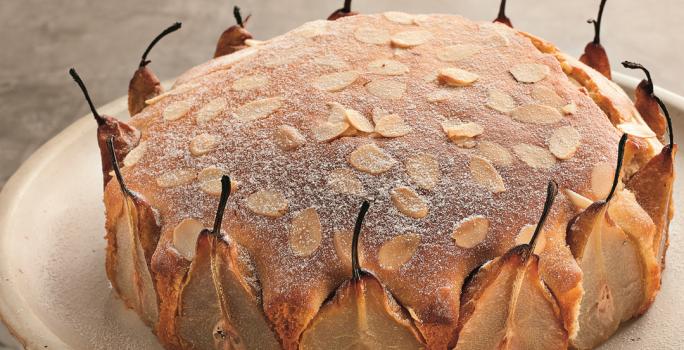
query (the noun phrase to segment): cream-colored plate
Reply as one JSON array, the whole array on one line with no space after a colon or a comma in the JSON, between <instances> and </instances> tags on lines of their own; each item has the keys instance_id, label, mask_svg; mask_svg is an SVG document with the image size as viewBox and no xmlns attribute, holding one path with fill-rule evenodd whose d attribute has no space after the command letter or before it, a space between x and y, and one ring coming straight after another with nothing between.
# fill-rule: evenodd
<instances>
[{"instance_id":1,"label":"cream-colored plate","mask_svg":"<svg viewBox=\"0 0 684 350\"><path fill-rule=\"evenodd\" d=\"M105 249L100 161L95 134L96 125L91 116L86 116L69 127L38 150L11 178L0 195L0 314L9 328L27 349L156 349L161 347L155 338L132 311L125 309L121 301L115 297L105 275L104 262ZM626 325L601 349L678 349L684 341L681 326L684 322L684 285L682 273L684 269L684 242L682 226L684 215L681 202L684 182L680 180L675 187L677 210L671 229L671 242L662 290L652 308L641 318ZM684 98L659 89L658 94L671 107L678 141L684 138ZM100 112L125 119L127 113L125 97L100 108ZM616 81L627 87L636 86L638 80L615 73ZM684 174L684 157L681 152L677 157L677 172Z\"/></svg>"}]
</instances>

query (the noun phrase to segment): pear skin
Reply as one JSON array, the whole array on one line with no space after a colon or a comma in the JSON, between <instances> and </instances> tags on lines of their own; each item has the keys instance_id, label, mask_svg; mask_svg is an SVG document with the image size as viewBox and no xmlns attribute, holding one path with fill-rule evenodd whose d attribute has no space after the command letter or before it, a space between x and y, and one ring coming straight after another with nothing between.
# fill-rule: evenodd
<instances>
[{"instance_id":1,"label":"pear skin","mask_svg":"<svg viewBox=\"0 0 684 350\"><path fill-rule=\"evenodd\" d=\"M117 159L123 159L131 150L137 146L140 141L141 133L133 127L113 117L99 114L96 109L82 80L73 67L69 72L73 79L79 86L85 98L98 125L97 132L97 140L100 151L102 165L103 179L103 188L112 178L111 174L113 167L107 146L107 139L113 138L114 149Z\"/></svg>"},{"instance_id":2,"label":"pear skin","mask_svg":"<svg viewBox=\"0 0 684 350\"><path fill-rule=\"evenodd\" d=\"M246 40L253 39L252 35L245 27L251 16L247 16L243 22L239 7L235 6L234 9L234 14L237 24L231 26L222 33L218 40L214 55L213 57L215 58L227 55L243 49L247 47Z\"/></svg>"},{"instance_id":3,"label":"pear skin","mask_svg":"<svg viewBox=\"0 0 684 350\"><path fill-rule=\"evenodd\" d=\"M605 48L601 45L600 36L601 26L604 8L605 8L606 0L602 0L599 8L598 17L596 20L592 19L587 22L593 24L595 35L593 41L587 44L585 47L584 53L580 56L580 61L594 69L610 80L612 79L610 64Z\"/></svg>"},{"instance_id":4,"label":"pear skin","mask_svg":"<svg viewBox=\"0 0 684 350\"><path fill-rule=\"evenodd\" d=\"M163 88L160 81L148 66L140 66L135 72L129 83L128 96L128 107L129 115L133 116L139 113L148 105L144 102L163 93Z\"/></svg>"},{"instance_id":5,"label":"pear skin","mask_svg":"<svg viewBox=\"0 0 684 350\"><path fill-rule=\"evenodd\" d=\"M638 85L635 91L635 106L646 123L662 143L666 143L665 136L668 126L666 118L661 111L654 93L654 85L651 76L650 71L641 64L627 61L621 62L625 68L642 70L646 76Z\"/></svg>"},{"instance_id":6,"label":"pear skin","mask_svg":"<svg viewBox=\"0 0 684 350\"><path fill-rule=\"evenodd\" d=\"M353 16L358 14L358 12L352 11L351 8L351 0L345 0L344 5L343 7L335 11L330 15L328 16L327 20L333 21L343 17Z\"/></svg>"}]
</instances>

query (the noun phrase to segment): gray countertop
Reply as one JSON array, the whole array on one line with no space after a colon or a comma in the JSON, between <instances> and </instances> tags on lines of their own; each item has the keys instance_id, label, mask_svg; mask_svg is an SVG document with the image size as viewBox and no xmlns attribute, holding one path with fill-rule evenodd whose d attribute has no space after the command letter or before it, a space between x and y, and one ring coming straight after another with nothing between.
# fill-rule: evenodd
<instances>
[{"instance_id":1,"label":"gray countertop","mask_svg":"<svg viewBox=\"0 0 684 350\"><path fill-rule=\"evenodd\" d=\"M85 80L97 105L103 104L127 93L128 82L146 45L161 30L177 20L183 21L183 29L162 41L151 53L151 67L162 80L171 78L211 57L218 35L232 22L232 2L213 0L194 1L172 0L81 0L59 1L29 0L2 0L0 4L0 157L0 188L23 161L38 147L88 111L80 93L67 74L68 68L74 66ZM642 63L651 69L656 84L680 94L684 94L683 68L684 44L682 17L684 10L681 0L612 0L606 7L602 40L608 51L615 70L625 71L618 63L623 60L634 60ZM585 44L594 36L592 26L584 22L596 15L599 0L510 0L508 12L515 26L552 41L568 53L579 55ZM322 18L341 5L342 0L241 0L239 4L246 13L253 13L249 28L256 38L269 38L291 29L306 21ZM353 7L362 12L378 12L389 9L426 13L457 13L473 19L491 20L497 12L498 0L356 0ZM0 349L11 341L0 325Z\"/></svg>"}]
</instances>

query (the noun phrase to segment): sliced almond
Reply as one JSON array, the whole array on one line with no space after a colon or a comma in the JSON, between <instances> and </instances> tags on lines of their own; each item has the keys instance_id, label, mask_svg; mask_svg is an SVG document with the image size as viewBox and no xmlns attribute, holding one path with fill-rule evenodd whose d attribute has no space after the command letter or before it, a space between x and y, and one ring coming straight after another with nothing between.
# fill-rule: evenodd
<instances>
[{"instance_id":1,"label":"sliced almond","mask_svg":"<svg viewBox=\"0 0 684 350\"><path fill-rule=\"evenodd\" d=\"M316 64L329 67L336 69L343 69L348 67L348 64L341 58L333 54L321 57L314 58L314 62Z\"/></svg>"},{"instance_id":2,"label":"sliced almond","mask_svg":"<svg viewBox=\"0 0 684 350\"><path fill-rule=\"evenodd\" d=\"M256 214L274 218L282 216L287 212L288 206L288 201L282 193L276 191L266 190L261 190L250 195L246 200L246 204L249 209Z\"/></svg>"},{"instance_id":3,"label":"sliced almond","mask_svg":"<svg viewBox=\"0 0 684 350\"><path fill-rule=\"evenodd\" d=\"M350 125L346 122L333 122L323 121L318 124L313 130L315 139L320 142L328 142L336 139L342 136L344 132L348 129Z\"/></svg>"},{"instance_id":4,"label":"sliced almond","mask_svg":"<svg viewBox=\"0 0 684 350\"><path fill-rule=\"evenodd\" d=\"M399 186L390 191L390 195L392 202L401 213L409 217L416 219L424 218L428 213L428 206L426 201L411 188L404 186Z\"/></svg>"},{"instance_id":5,"label":"sliced almond","mask_svg":"<svg viewBox=\"0 0 684 350\"><path fill-rule=\"evenodd\" d=\"M482 216L476 215L478 216L472 216L464 219L458 223L453 231L452 236L455 242L459 247L468 249L474 247L483 241L486 237L489 227L489 220Z\"/></svg>"},{"instance_id":6,"label":"sliced almond","mask_svg":"<svg viewBox=\"0 0 684 350\"><path fill-rule=\"evenodd\" d=\"M490 89L486 105L491 108L502 113L507 114L511 112L516 106L514 99L508 94L500 90L496 89Z\"/></svg>"},{"instance_id":7,"label":"sliced almond","mask_svg":"<svg viewBox=\"0 0 684 350\"><path fill-rule=\"evenodd\" d=\"M416 185L421 188L428 190L434 189L440 181L442 174L437 158L431 154L423 153L412 154L406 159L405 166L407 173Z\"/></svg>"},{"instance_id":8,"label":"sliced almond","mask_svg":"<svg viewBox=\"0 0 684 350\"><path fill-rule=\"evenodd\" d=\"M577 105L573 102L570 103L562 107L561 106L561 110L564 114L569 115L575 114L577 111Z\"/></svg>"},{"instance_id":9,"label":"sliced almond","mask_svg":"<svg viewBox=\"0 0 684 350\"><path fill-rule=\"evenodd\" d=\"M271 57L270 57L263 63L267 67L273 67L282 66L294 63L294 62L305 54L299 50L290 50L283 52L278 52Z\"/></svg>"},{"instance_id":10,"label":"sliced almond","mask_svg":"<svg viewBox=\"0 0 684 350\"><path fill-rule=\"evenodd\" d=\"M369 144L361 145L352 152L349 157L349 163L358 170L375 175L380 174L389 170L396 164L396 160L374 144Z\"/></svg>"},{"instance_id":11,"label":"sliced almond","mask_svg":"<svg viewBox=\"0 0 684 350\"><path fill-rule=\"evenodd\" d=\"M479 75L457 68L444 68L439 71L437 78L440 82L449 86L453 86L458 87L467 86L472 84L479 79Z\"/></svg>"},{"instance_id":12,"label":"sliced almond","mask_svg":"<svg viewBox=\"0 0 684 350\"><path fill-rule=\"evenodd\" d=\"M565 195L578 211L582 211L589 207L593 202L589 199L569 189L565 189Z\"/></svg>"},{"instance_id":13,"label":"sliced almond","mask_svg":"<svg viewBox=\"0 0 684 350\"><path fill-rule=\"evenodd\" d=\"M198 124L206 123L214 119L219 115L226 109L227 103L225 98L222 97L214 99L205 105L195 113L195 118Z\"/></svg>"},{"instance_id":14,"label":"sliced almond","mask_svg":"<svg viewBox=\"0 0 684 350\"><path fill-rule=\"evenodd\" d=\"M406 89L406 84L403 82L393 80L385 79L381 79L377 80L373 80L366 85L368 92L375 96L386 99L399 99L403 96Z\"/></svg>"},{"instance_id":15,"label":"sliced almond","mask_svg":"<svg viewBox=\"0 0 684 350\"><path fill-rule=\"evenodd\" d=\"M332 189L333 192L341 194L345 194L360 195L364 193L363 185L356 175L350 169L342 168L333 169L328 175L327 180L327 186Z\"/></svg>"},{"instance_id":16,"label":"sliced almond","mask_svg":"<svg viewBox=\"0 0 684 350\"><path fill-rule=\"evenodd\" d=\"M222 184L221 182L223 175L226 175L226 171L216 167L212 166L204 169L198 174L197 179L201 190L209 195L218 196L222 193ZM237 181L231 178L231 195L237 191L238 185Z\"/></svg>"},{"instance_id":17,"label":"sliced almond","mask_svg":"<svg viewBox=\"0 0 684 350\"><path fill-rule=\"evenodd\" d=\"M253 101L243 105L236 110L233 116L240 121L244 122L253 121L265 118L280 108L282 104L282 97L274 97L272 98L266 98Z\"/></svg>"},{"instance_id":18,"label":"sliced almond","mask_svg":"<svg viewBox=\"0 0 684 350\"><path fill-rule=\"evenodd\" d=\"M345 122L347 121L346 116L346 107L336 102L328 103L329 108L329 113L327 121L332 123Z\"/></svg>"},{"instance_id":19,"label":"sliced almond","mask_svg":"<svg viewBox=\"0 0 684 350\"><path fill-rule=\"evenodd\" d=\"M578 131L573 126L564 126L555 130L548 141L550 152L559 159L564 160L572 158L577 150L580 144L581 137Z\"/></svg>"},{"instance_id":20,"label":"sliced almond","mask_svg":"<svg viewBox=\"0 0 684 350\"><path fill-rule=\"evenodd\" d=\"M261 74L256 74L254 75L246 76L239 79L234 82L232 86L233 90L240 91L251 90L263 87L267 84L269 80L268 76Z\"/></svg>"},{"instance_id":21,"label":"sliced almond","mask_svg":"<svg viewBox=\"0 0 684 350\"><path fill-rule=\"evenodd\" d=\"M172 89L154 97L145 101L146 105L151 105L156 103L162 100L167 97L172 96L178 95L192 90L197 88L201 85L197 83L188 83L177 86Z\"/></svg>"},{"instance_id":22,"label":"sliced almond","mask_svg":"<svg viewBox=\"0 0 684 350\"><path fill-rule=\"evenodd\" d=\"M556 159L547 149L539 147L534 145L526 144L518 144L513 147L514 153L525 163L529 166L533 168L540 168L547 169L553 167L556 163Z\"/></svg>"},{"instance_id":23,"label":"sliced almond","mask_svg":"<svg viewBox=\"0 0 684 350\"><path fill-rule=\"evenodd\" d=\"M542 80L550 74L550 68L546 65L534 63L522 63L524 64L519 64L510 69L510 72L517 81L523 83L535 83Z\"/></svg>"},{"instance_id":24,"label":"sliced almond","mask_svg":"<svg viewBox=\"0 0 684 350\"><path fill-rule=\"evenodd\" d=\"M472 142L474 138L480 135L484 132L484 128L480 124L473 122L469 122L463 123L459 121L454 121L449 120L442 122L442 127L448 138L457 145L469 148L474 145Z\"/></svg>"},{"instance_id":25,"label":"sliced almond","mask_svg":"<svg viewBox=\"0 0 684 350\"><path fill-rule=\"evenodd\" d=\"M159 187L166 188L174 187L182 185L187 184L195 180L197 174L195 170L188 168L180 168L165 173L161 175L156 178L156 182Z\"/></svg>"},{"instance_id":26,"label":"sliced almond","mask_svg":"<svg viewBox=\"0 0 684 350\"><path fill-rule=\"evenodd\" d=\"M351 250L353 234L351 230L344 230L342 231L336 231L333 236L333 242L336 253L339 259L346 267L351 268ZM358 252L359 260L362 266L365 259L365 255L362 246L359 241Z\"/></svg>"},{"instance_id":27,"label":"sliced almond","mask_svg":"<svg viewBox=\"0 0 684 350\"><path fill-rule=\"evenodd\" d=\"M189 102L185 101L179 101L169 105L163 110L162 115L164 120L169 121L174 121L179 119L185 116L190 110L192 106Z\"/></svg>"},{"instance_id":28,"label":"sliced almond","mask_svg":"<svg viewBox=\"0 0 684 350\"><path fill-rule=\"evenodd\" d=\"M563 118L562 114L555 108L544 105L536 104L527 104L513 109L510 114L512 118L520 122L536 124L551 124L556 123Z\"/></svg>"},{"instance_id":29,"label":"sliced almond","mask_svg":"<svg viewBox=\"0 0 684 350\"><path fill-rule=\"evenodd\" d=\"M469 57L474 55L482 49L479 46L471 44L460 44L456 45L447 46L439 50L437 56L441 61L448 62L453 62L461 60Z\"/></svg>"},{"instance_id":30,"label":"sliced almond","mask_svg":"<svg viewBox=\"0 0 684 350\"><path fill-rule=\"evenodd\" d=\"M393 238L383 244L378 253L378 262L381 268L388 270L396 270L400 268L412 258L419 245L421 240L419 235L412 233L407 233Z\"/></svg>"},{"instance_id":31,"label":"sliced almond","mask_svg":"<svg viewBox=\"0 0 684 350\"><path fill-rule=\"evenodd\" d=\"M324 75L320 76L314 81L313 86L320 90L331 92L335 92L340 91L346 88L352 84L358 79L359 75L358 71L345 71L343 72L337 72Z\"/></svg>"},{"instance_id":32,"label":"sliced almond","mask_svg":"<svg viewBox=\"0 0 684 350\"><path fill-rule=\"evenodd\" d=\"M496 165L503 166L507 166L511 165L513 161L513 157L509 151L503 146L497 143L493 142L486 141L482 141L478 143L477 148L478 153L483 157L486 158Z\"/></svg>"},{"instance_id":33,"label":"sliced almond","mask_svg":"<svg viewBox=\"0 0 684 350\"><path fill-rule=\"evenodd\" d=\"M555 108L560 108L566 105L566 101L562 98L552 89L542 85L535 85L532 90L531 95L534 100L540 104L548 106Z\"/></svg>"},{"instance_id":34,"label":"sliced almond","mask_svg":"<svg viewBox=\"0 0 684 350\"><path fill-rule=\"evenodd\" d=\"M432 92L427 95L427 101L433 103L446 101L453 97L453 96L452 92L444 90L437 90Z\"/></svg>"},{"instance_id":35,"label":"sliced almond","mask_svg":"<svg viewBox=\"0 0 684 350\"><path fill-rule=\"evenodd\" d=\"M393 46L401 48L408 48L418 46L423 44L427 42L432 38L432 34L430 32L423 30L413 30L411 31L405 31L397 33L393 35L391 41Z\"/></svg>"},{"instance_id":36,"label":"sliced almond","mask_svg":"<svg viewBox=\"0 0 684 350\"><path fill-rule=\"evenodd\" d=\"M473 156L470 161L470 173L476 183L486 188L493 193L497 193L504 192L506 189L502 178L496 169L487 159L477 156Z\"/></svg>"},{"instance_id":37,"label":"sliced almond","mask_svg":"<svg viewBox=\"0 0 684 350\"><path fill-rule=\"evenodd\" d=\"M191 140L189 148L192 155L195 156L201 156L213 151L218 144L219 138L215 135L204 133L199 135L198 135Z\"/></svg>"},{"instance_id":38,"label":"sliced almond","mask_svg":"<svg viewBox=\"0 0 684 350\"><path fill-rule=\"evenodd\" d=\"M649 138L656 137L656 134L648 126L633 122L627 122L625 123L621 123L616 126L619 130L626 134L642 138Z\"/></svg>"},{"instance_id":39,"label":"sliced almond","mask_svg":"<svg viewBox=\"0 0 684 350\"><path fill-rule=\"evenodd\" d=\"M359 112L355 110L351 109L347 109L345 112L346 121L355 129L359 131L369 133L375 131L373 126L368 119Z\"/></svg>"},{"instance_id":40,"label":"sliced almond","mask_svg":"<svg viewBox=\"0 0 684 350\"><path fill-rule=\"evenodd\" d=\"M592 195L594 200L598 200L605 199L608 195L612 187L615 172L615 168L613 164L605 162L602 162L595 164L592 170L591 177L591 185Z\"/></svg>"},{"instance_id":41,"label":"sliced almond","mask_svg":"<svg viewBox=\"0 0 684 350\"><path fill-rule=\"evenodd\" d=\"M175 227L173 233L173 245L180 255L188 260L192 261L196 251L196 242L201 232L205 227L201 222L193 218L186 218Z\"/></svg>"},{"instance_id":42,"label":"sliced almond","mask_svg":"<svg viewBox=\"0 0 684 350\"><path fill-rule=\"evenodd\" d=\"M389 114L378 119L375 127L375 131L379 134L384 137L400 137L406 135L412 131L411 127L407 125L403 119L399 116L395 114Z\"/></svg>"},{"instance_id":43,"label":"sliced almond","mask_svg":"<svg viewBox=\"0 0 684 350\"><path fill-rule=\"evenodd\" d=\"M306 140L299 130L289 125L281 125L276 128L273 134L273 139L275 144L282 150L287 151L291 151L296 149L305 144Z\"/></svg>"},{"instance_id":44,"label":"sliced almond","mask_svg":"<svg viewBox=\"0 0 684 350\"><path fill-rule=\"evenodd\" d=\"M403 12L394 11L390 11L383 14L386 19L392 22L410 25L408 24L413 24L414 18L414 16Z\"/></svg>"},{"instance_id":45,"label":"sliced almond","mask_svg":"<svg viewBox=\"0 0 684 350\"><path fill-rule=\"evenodd\" d=\"M266 43L265 41L252 39L245 39L244 43L245 43L246 46L253 47L262 45Z\"/></svg>"},{"instance_id":46,"label":"sliced almond","mask_svg":"<svg viewBox=\"0 0 684 350\"><path fill-rule=\"evenodd\" d=\"M368 69L369 73L383 75L396 76L404 74L410 71L408 67L402 63L394 60L386 59L381 59L370 62L368 65Z\"/></svg>"},{"instance_id":47,"label":"sliced almond","mask_svg":"<svg viewBox=\"0 0 684 350\"><path fill-rule=\"evenodd\" d=\"M299 256L309 256L319 247L322 239L322 231L320 218L315 208L307 208L296 214L292 220L292 225L289 238L289 243L290 247L295 254Z\"/></svg>"},{"instance_id":48,"label":"sliced almond","mask_svg":"<svg viewBox=\"0 0 684 350\"><path fill-rule=\"evenodd\" d=\"M373 109L372 114L372 119L373 123L377 125L380 119L385 116L393 114L381 108L377 107Z\"/></svg>"},{"instance_id":49,"label":"sliced almond","mask_svg":"<svg viewBox=\"0 0 684 350\"><path fill-rule=\"evenodd\" d=\"M529 244L535 231L537 226L532 224L527 224L522 227L519 232L516 238L515 243L516 245ZM544 249L546 244L546 240L545 231L542 230L539 235L536 239L536 243L534 253L538 255L542 253Z\"/></svg>"},{"instance_id":50,"label":"sliced almond","mask_svg":"<svg viewBox=\"0 0 684 350\"><path fill-rule=\"evenodd\" d=\"M297 34L305 38L312 38L328 34L328 21L324 20L318 20L306 23L299 28L295 30Z\"/></svg>"},{"instance_id":51,"label":"sliced almond","mask_svg":"<svg viewBox=\"0 0 684 350\"><path fill-rule=\"evenodd\" d=\"M390 43L391 39L390 32L383 28L379 28L368 26L361 26L354 32L354 36L358 41L369 44L381 45L385 45Z\"/></svg>"},{"instance_id":52,"label":"sliced almond","mask_svg":"<svg viewBox=\"0 0 684 350\"><path fill-rule=\"evenodd\" d=\"M147 150L147 145L148 145L147 141L142 141L126 155L123 161L124 167L130 167L138 163L143 156Z\"/></svg>"}]
</instances>

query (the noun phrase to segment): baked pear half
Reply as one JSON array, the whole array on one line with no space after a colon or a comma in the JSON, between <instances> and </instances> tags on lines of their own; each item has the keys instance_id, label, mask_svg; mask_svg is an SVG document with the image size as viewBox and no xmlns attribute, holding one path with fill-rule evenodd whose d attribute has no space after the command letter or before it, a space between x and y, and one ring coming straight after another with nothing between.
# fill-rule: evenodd
<instances>
[{"instance_id":1,"label":"baked pear half","mask_svg":"<svg viewBox=\"0 0 684 350\"><path fill-rule=\"evenodd\" d=\"M160 237L160 228L155 211L146 200L126 187L118 164L114 143L114 137L110 136L106 142L110 159L123 199L118 207L112 209L108 216L107 224L113 226L108 232L107 239L113 243L108 246L114 248L107 251L108 267L107 273L114 287L120 294L126 305L139 313L146 324L152 326L156 324L158 317L157 297L151 270L151 259Z\"/></svg>"},{"instance_id":2,"label":"baked pear half","mask_svg":"<svg viewBox=\"0 0 684 350\"><path fill-rule=\"evenodd\" d=\"M357 219L352 240L352 278L341 285L330 300L323 306L302 335L300 343L300 349L375 349L383 348L398 349L419 349L424 347L419 332L411 322L407 312L403 310L390 294L374 276L362 270L359 265L358 246L358 240L363 219L369 207L369 203L364 201Z\"/></svg>"},{"instance_id":3,"label":"baked pear half","mask_svg":"<svg viewBox=\"0 0 684 350\"><path fill-rule=\"evenodd\" d=\"M566 238L571 250L583 272L582 284L584 292L580 307L578 332L571 342L574 347L580 349L589 349L598 346L612 335L622 322L628 320L646 309L659 289L660 271L658 263L653 251L653 238L655 234L655 226L646 212L637 204L633 194L627 190L618 190L625 147L628 137L625 133L620 140L618 154L618 162L611 191L606 199L595 202L571 221Z\"/></svg>"},{"instance_id":4,"label":"baked pear half","mask_svg":"<svg viewBox=\"0 0 684 350\"><path fill-rule=\"evenodd\" d=\"M515 246L502 256L486 263L476 271L465 285L462 299L459 326L459 337L455 349L565 349L568 345L568 333L565 329L563 319L558 302L542 280L539 273L539 256L534 253L536 241L547 217L557 192L557 185L553 182L549 182L547 198L542 215L529 244Z\"/></svg>"}]
</instances>

